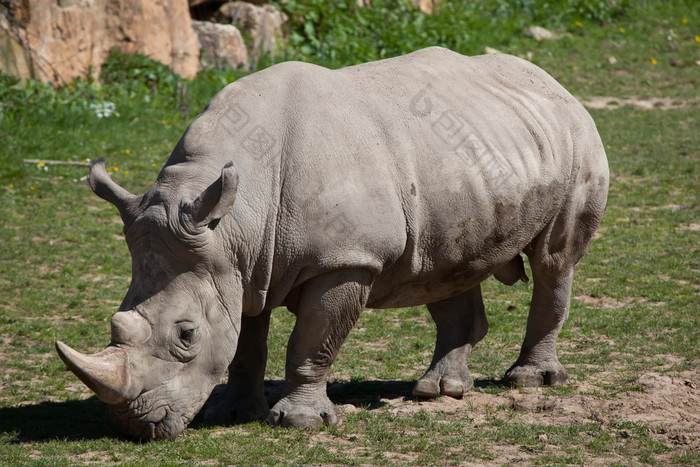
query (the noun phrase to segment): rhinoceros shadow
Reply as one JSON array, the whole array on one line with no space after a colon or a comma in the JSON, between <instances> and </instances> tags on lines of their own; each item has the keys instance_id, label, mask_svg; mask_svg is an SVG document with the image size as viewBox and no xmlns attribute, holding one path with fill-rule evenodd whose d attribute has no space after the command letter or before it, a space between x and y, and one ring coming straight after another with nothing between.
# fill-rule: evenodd
<instances>
[{"instance_id":1,"label":"rhinoceros shadow","mask_svg":"<svg viewBox=\"0 0 700 467\"><path fill-rule=\"evenodd\" d=\"M61 401L51 401L0 408L0 440L7 443L44 442L59 440L77 441L104 438L122 438L119 434L111 429L105 421L106 405L95 396L83 400ZM410 381L365 380L345 382L329 382L327 389L329 397L336 405L349 404L372 411L387 404L381 400L401 398L405 400L412 400L411 392L414 382ZM284 382L280 380L265 380L265 393L271 406L282 397ZM503 386L500 380L484 379L474 381L475 387L482 388ZM204 424L201 411L189 426L195 428ZM224 385L218 385L213 394L224 389Z\"/></svg>"},{"instance_id":2,"label":"rhinoceros shadow","mask_svg":"<svg viewBox=\"0 0 700 467\"><path fill-rule=\"evenodd\" d=\"M115 437L116 433L109 428L105 422L105 415L106 405L94 396L88 399L58 402L59 401L47 401L39 403L0 408L0 439L8 443L39 442L61 440L78 440L95 439L107 437Z\"/></svg>"},{"instance_id":3,"label":"rhinoceros shadow","mask_svg":"<svg viewBox=\"0 0 700 467\"><path fill-rule=\"evenodd\" d=\"M383 400L401 398L406 401L418 399L412 396L412 391L415 381L384 380L363 380L346 382L330 381L327 386L327 393L332 402L338 405L344 405L349 404L359 408L375 410L388 404ZM282 396L285 382L281 380L266 380L264 384L265 395L271 408ZM474 387L479 389L506 387L502 380L494 379L474 379ZM225 390L225 383L216 386L209 399L214 400ZM201 411L190 426L194 428L203 423Z\"/></svg>"},{"instance_id":4,"label":"rhinoceros shadow","mask_svg":"<svg viewBox=\"0 0 700 467\"><path fill-rule=\"evenodd\" d=\"M333 403L341 405L348 404L371 410L381 407L386 404L381 399L394 399L399 398L412 399L411 393L414 382L408 381L384 380L363 380L346 382L330 381L327 386L327 393ZM265 381L265 393L271 407L282 397L285 381Z\"/></svg>"},{"instance_id":5,"label":"rhinoceros shadow","mask_svg":"<svg viewBox=\"0 0 700 467\"><path fill-rule=\"evenodd\" d=\"M412 395L412 391L415 381L373 380L366 381L334 382L329 383L327 389L329 398L336 404L349 404L361 408L372 410L382 407L387 404L382 399L394 399L401 398L406 401L418 399ZM487 379L477 380L474 381L474 388L500 387L504 385L501 380Z\"/></svg>"}]
</instances>

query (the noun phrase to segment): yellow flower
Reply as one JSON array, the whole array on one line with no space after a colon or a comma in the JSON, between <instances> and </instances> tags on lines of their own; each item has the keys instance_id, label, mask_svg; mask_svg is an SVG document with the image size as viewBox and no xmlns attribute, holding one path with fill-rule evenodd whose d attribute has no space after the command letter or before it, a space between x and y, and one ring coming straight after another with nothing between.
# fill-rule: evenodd
<instances>
[{"instance_id":1,"label":"yellow flower","mask_svg":"<svg viewBox=\"0 0 700 467\"><path fill-rule=\"evenodd\" d=\"M44 167L46 164L43 162L39 162L38 165L40 167Z\"/></svg>"},{"instance_id":2,"label":"yellow flower","mask_svg":"<svg viewBox=\"0 0 700 467\"><path fill-rule=\"evenodd\" d=\"M126 149L125 152L127 155L130 155L131 153L129 149Z\"/></svg>"},{"instance_id":3,"label":"yellow flower","mask_svg":"<svg viewBox=\"0 0 700 467\"><path fill-rule=\"evenodd\" d=\"M687 24L688 20L687 22L687 19L683 18L682 20L682 24Z\"/></svg>"},{"instance_id":4,"label":"yellow flower","mask_svg":"<svg viewBox=\"0 0 700 467\"><path fill-rule=\"evenodd\" d=\"M34 101L31 99L29 101L30 104L33 104Z\"/></svg>"},{"instance_id":5,"label":"yellow flower","mask_svg":"<svg viewBox=\"0 0 700 467\"><path fill-rule=\"evenodd\" d=\"M114 167L113 170L114 172L118 172L119 170L119 168L118 167Z\"/></svg>"},{"instance_id":6,"label":"yellow flower","mask_svg":"<svg viewBox=\"0 0 700 467\"><path fill-rule=\"evenodd\" d=\"M130 172L128 170L124 172L126 174L124 175L129 175Z\"/></svg>"},{"instance_id":7,"label":"yellow flower","mask_svg":"<svg viewBox=\"0 0 700 467\"><path fill-rule=\"evenodd\" d=\"M106 171L108 172L111 172L112 170L112 169L108 167L107 169L106 167Z\"/></svg>"},{"instance_id":8,"label":"yellow flower","mask_svg":"<svg viewBox=\"0 0 700 467\"><path fill-rule=\"evenodd\" d=\"M14 188L14 186L15 185L11 184L10 183L9 188L13 189L11 188Z\"/></svg>"},{"instance_id":9,"label":"yellow flower","mask_svg":"<svg viewBox=\"0 0 700 467\"><path fill-rule=\"evenodd\" d=\"M32 129L32 125L28 125L27 128L28 129Z\"/></svg>"},{"instance_id":10,"label":"yellow flower","mask_svg":"<svg viewBox=\"0 0 700 467\"><path fill-rule=\"evenodd\" d=\"M625 31L625 29L621 27L620 29L619 27L619 31L622 33L626 32Z\"/></svg>"},{"instance_id":11,"label":"yellow flower","mask_svg":"<svg viewBox=\"0 0 700 467\"><path fill-rule=\"evenodd\" d=\"M162 124L166 125L167 124L167 120L163 120L162 123Z\"/></svg>"},{"instance_id":12,"label":"yellow flower","mask_svg":"<svg viewBox=\"0 0 700 467\"><path fill-rule=\"evenodd\" d=\"M582 27L582 23L580 21L576 21L575 24L578 27Z\"/></svg>"},{"instance_id":13,"label":"yellow flower","mask_svg":"<svg viewBox=\"0 0 700 467\"><path fill-rule=\"evenodd\" d=\"M700 43L700 36L695 36L695 41L699 43Z\"/></svg>"},{"instance_id":14,"label":"yellow flower","mask_svg":"<svg viewBox=\"0 0 700 467\"><path fill-rule=\"evenodd\" d=\"M35 187L34 186L30 186L30 190L33 191L35 190Z\"/></svg>"},{"instance_id":15,"label":"yellow flower","mask_svg":"<svg viewBox=\"0 0 700 467\"><path fill-rule=\"evenodd\" d=\"M651 63L655 65L656 63L657 65L657 63L656 59L652 57L651 59Z\"/></svg>"},{"instance_id":16,"label":"yellow flower","mask_svg":"<svg viewBox=\"0 0 700 467\"><path fill-rule=\"evenodd\" d=\"M155 167L156 167L156 163L152 163L152 166Z\"/></svg>"}]
</instances>

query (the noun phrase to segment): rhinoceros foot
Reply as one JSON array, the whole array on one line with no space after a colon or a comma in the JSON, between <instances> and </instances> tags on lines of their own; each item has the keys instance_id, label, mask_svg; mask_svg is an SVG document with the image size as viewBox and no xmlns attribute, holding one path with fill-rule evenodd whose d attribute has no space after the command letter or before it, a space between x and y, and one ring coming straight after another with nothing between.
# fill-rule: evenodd
<instances>
[{"instance_id":1,"label":"rhinoceros foot","mask_svg":"<svg viewBox=\"0 0 700 467\"><path fill-rule=\"evenodd\" d=\"M339 411L335 406L328 398L324 390L324 394L315 394L314 397L300 396L293 393L284 397L271 409L267 417L267 421L274 426L306 428L319 428L322 424L331 425L336 425L339 421Z\"/></svg>"},{"instance_id":2,"label":"rhinoceros foot","mask_svg":"<svg viewBox=\"0 0 700 467\"><path fill-rule=\"evenodd\" d=\"M420 379L415 385L412 391L413 397L430 398L437 397L443 395L454 397L460 397L468 391L473 385L473 379L468 373L465 376L459 377L444 376L435 378L427 375Z\"/></svg>"},{"instance_id":3,"label":"rhinoceros foot","mask_svg":"<svg viewBox=\"0 0 700 467\"><path fill-rule=\"evenodd\" d=\"M524 365L514 364L506 373L504 379L504 383L511 386L534 387L545 385L552 385L563 384L568 378L567 370L557 361L537 365L529 364Z\"/></svg>"},{"instance_id":4,"label":"rhinoceros foot","mask_svg":"<svg viewBox=\"0 0 700 467\"><path fill-rule=\"evenodd\" d=\"M254 421L264 420L269 411L269 406L264 397L242 397L232 398L226 392L213 399L204 412L204 421L216 424L239 424L248 423Z\"/></svg>"}]
</instances>

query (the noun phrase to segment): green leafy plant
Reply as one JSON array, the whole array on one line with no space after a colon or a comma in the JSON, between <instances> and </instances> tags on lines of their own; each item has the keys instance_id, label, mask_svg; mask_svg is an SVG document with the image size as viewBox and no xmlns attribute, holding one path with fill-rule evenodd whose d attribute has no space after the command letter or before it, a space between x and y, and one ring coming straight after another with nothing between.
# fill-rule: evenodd
<instances>
[{"instance_id":1,"label":"green leafy plant","mask_svg":"<svg viewBox=\"0 0 700 467\"><path fill-rule=\"evenodd\" d=\"M495 2L483 1L455 0L440 2L432 15L426 15L407 0L373 0L370 8L358 6L356 1L325 2L321 0L290 0L275 4L289 15L287 56L291 58L317 62L335 67L395 56L429 46L442 46L467 54L482 54L485 46L500 46L521 33L523 28L530 25L536 25L559 28L584 20L606 23L623 16L628 6L628 0L569 0L558 2L535 0L522 0L514 2L500 0Z\"/></svg>"},{"instance_id":2,"label":"green leafy plant","mask_svg":"<svg viewBox=\"0 0 700 467\"><path fill-rule=\"evenodd\" d=\"M117 92L127 93L131 98L139 97L145 102L149 102L155 98L173 102L182 98L186 85L186 81L167 66L140 54L125 54L113 48L105 61L100 74L100 80L104 85L112 88Z\"/></svg>"}]
</instances>

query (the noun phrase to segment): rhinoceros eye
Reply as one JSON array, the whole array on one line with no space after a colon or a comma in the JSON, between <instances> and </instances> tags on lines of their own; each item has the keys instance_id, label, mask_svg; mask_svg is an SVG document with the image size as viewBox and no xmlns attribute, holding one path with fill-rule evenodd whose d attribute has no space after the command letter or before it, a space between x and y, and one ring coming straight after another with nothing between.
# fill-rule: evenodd
<instances>
[{"instance_id":1,"label":"rhinoceros eye","mask_svg":"<svg viewBox=\"0 0 700 467\"><path fill-rule=\"evenodd\" d=\"M172 335L172 345L169 352L178 360L182 362L187 362L196 357L199 352L201 341L201 334L195 323L189 322L180 322L174 327L174 331Z\"/></svg>"},{"instance_id":2,"label":"rhinoceros eye","mask_svg":"<svg viewBox=\"0 0 700 467\"><path fill-rule=\"evenodd\" d=\"M195 329L184 329L180 331L180 339L183 343L187 344L191 344L194 338L195 333Z\"/></svg>"}]
</instances>

